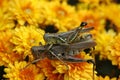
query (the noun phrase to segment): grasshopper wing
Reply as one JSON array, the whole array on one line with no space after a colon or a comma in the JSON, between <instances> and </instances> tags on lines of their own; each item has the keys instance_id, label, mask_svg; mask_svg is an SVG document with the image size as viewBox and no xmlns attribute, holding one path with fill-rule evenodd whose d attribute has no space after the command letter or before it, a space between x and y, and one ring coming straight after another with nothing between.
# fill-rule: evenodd
<instances>
[{"instance_id":1,"label":"grasshopper wing","mask_svg":"<svg viewBox=\"0 0 120 80\"><path fill-rule=\"evenodd\" d=\"M70 44L69 49L72 50L82 50L96 46L96 42L95 44L94 40L90 39L90 40L79 42Z\"/></svg>"}]
</instances>

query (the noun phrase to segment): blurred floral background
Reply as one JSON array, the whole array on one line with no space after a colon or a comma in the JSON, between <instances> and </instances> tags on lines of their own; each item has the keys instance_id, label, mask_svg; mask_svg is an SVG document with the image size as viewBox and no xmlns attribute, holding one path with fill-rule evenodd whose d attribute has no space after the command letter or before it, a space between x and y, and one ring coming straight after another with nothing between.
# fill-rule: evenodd
<instances>
[{"instance_id":1,"label":"blurred floral background","mask_svg":"<svg viewBox=\"0 0 120 80\"><path fill-rule=\"evenodd\" d=\"M93 80L93 73L94 75L94 79L97 80L120 80L120 1L118 0L0 0L0 80ZM89 27L93 26L94 28L95 29L90 32L93 36L93 37L97 44L97 46L95 46L95 50L86 49L76 56L77 57L84 59L94 59L96 64L94 73L93 70L93 64L85 62L77 63L67 63L69 67L69 69L67 72L66 66L58 60L50 60L46 58L34 64L29 65L27 68L23 69L27 64L34 60L34 59L30 50L32 46L38 46L40 41L42 44L46 44L43 38L44 33L54 33L65 32L75 28L79 26L81 22L83 22L84 21L88 23L89 24L85 27Z\"/></svg>"}]
</instances>

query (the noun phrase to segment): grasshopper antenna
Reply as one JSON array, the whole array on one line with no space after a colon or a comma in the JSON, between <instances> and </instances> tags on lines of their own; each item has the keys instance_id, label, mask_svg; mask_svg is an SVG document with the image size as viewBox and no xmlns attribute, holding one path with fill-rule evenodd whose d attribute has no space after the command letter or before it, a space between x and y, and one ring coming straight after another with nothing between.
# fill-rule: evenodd
<instances>
[{"instance_id":1,"label":"grasshopper antenna","mask_svg":"<svg viewBox=\"0 0 120 80\"><path fill-rule=\"evenodd\" d=\"M82 22L79 27L75 30L75 34L74 32L70 37L69 35L68 42L70 43L75 40L80 32L82 31L83 27L87 25L87 23L86 22Z\"/></svg>"},{"instance_id":2,"label":"grasshopper antenna","mask_svg":"<svg viewBox=\"0 0 120 80\"><path fill-rule=\"evenodd\" d=\"M35 60L34 60L26 65L23 69L27 68L28 66L37 62L41 60L42 59L37 59Z\"/></svg>"}]
</instances>

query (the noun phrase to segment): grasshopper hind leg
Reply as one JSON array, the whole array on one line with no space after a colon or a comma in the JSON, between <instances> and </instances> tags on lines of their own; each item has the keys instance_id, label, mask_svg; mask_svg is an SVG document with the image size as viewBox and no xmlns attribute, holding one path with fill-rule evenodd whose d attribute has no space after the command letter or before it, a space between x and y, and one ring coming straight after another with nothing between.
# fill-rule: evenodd
<instances>
[{"instance_id":1,"label":"grasshopper hind leg","mask_svg":"<svg viewBox=\"0 0 120 80\"><path fill-rule=\"evenodd\" d=\"M73 63L84 62L92 63L93 65L93 80L95 80L95 74L94 76L95 68L95 63L93 59L84 60L84 59L77 58L70 56L64 57L63 55L64 61Z\"/></svg>"},{"instance_id":2,"label":"grasshopper hind leg","mask_svg":"<svg viewBox=\"0 0 120 80\"><path fill-rule=\"evenodd\" d=\"M66 66L68 72L69 68L68 65L63 61L62 60L59 56L55 54L51 51L49 52L54 56Z\"/></svg>"},{"instance_id":3,"label":"grasshopper hind leg","mask_svg":"<svg viewBox=\"0 0 120 80\"><path fill-rule=\"evenodd\" d=\"M68 75L69 75L69 71L68 73L69 69L69 66L60 58L62 57L63 58L61 55L59 58L59 56L55 54L51 51L49 52L54 56L66 66ZM69 76L68 79L66 80L69 80Z\"/></svg>"}]
</instances>

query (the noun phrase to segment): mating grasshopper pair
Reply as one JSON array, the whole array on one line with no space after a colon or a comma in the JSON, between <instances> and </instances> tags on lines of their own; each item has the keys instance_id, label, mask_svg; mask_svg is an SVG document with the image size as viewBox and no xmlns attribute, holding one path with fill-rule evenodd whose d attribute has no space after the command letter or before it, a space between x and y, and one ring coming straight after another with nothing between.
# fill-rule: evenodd
<instances>
[{"instance_id":1,"label":"mating grasshopper pair","mask_svg":"<svg viewBox=\"0 0 120 80\"><path fill-rule=\"evenodd\" d=\"M32 63L38 62L39 61L46 57L53 60L53 59L57 59L61 61L63 63L68 67L66 63L64 62L92 62L94 65L94 61L90 59L88 60L86 60L78 58L72 57L77 54L82 50L89 48L94 47L96 44L92 38L92 35L91 34L87 34L85 33L93 29L93 27L86 28L82 28L88 24L86 22L82 22L80 26L75 29L68 31L69 32L56 33L48 34L50 33L45 33L44 38L45 42L46 40L46 45L35 46L34 45L31 49L33 55L35 59L36 60L33 60L30 64L29 63L26 67Z\"/></svg>"},{"instance_id":2,"label":"mating grasshopper pair","mask_svg":"<svg viewBox=\"0 0 120 80\"><path fill-rule=\"evenodd\" d=\"M71 30L67 32L57 33L52 34L46 33L44 35L44 40L46 41L46 45L42 45L42 44L39 46L34 46L31 48L32 54L35 59L35 60L32 61L32 62L25 66L26 67L33 63L35 63L45 58L46 57L51 60L56 59L57 59L63 63L65 66L66 64L66 66L69 71L69 68L67 64L65 62L75 63L82 62L90 62L94 64L95 64L93 60L91 59L89 59L87 60L74 57L73 56L77 54L81 51L88 48L94 47L96 44L94 40L93 41L92 36L90 33L86 33L89 31L93 29L93 27L86 28L82 28L88 24L86 22L82 22L80 26L75 29ZM94 65L93 67L93 80L94 80Z\"/></svg>"}]
</instances>

